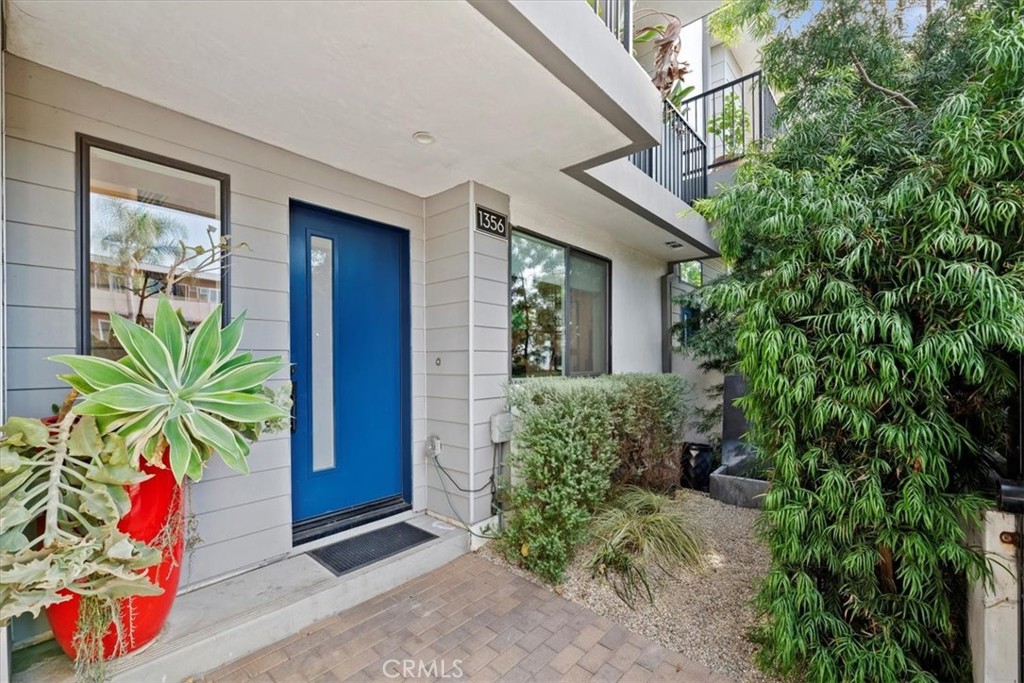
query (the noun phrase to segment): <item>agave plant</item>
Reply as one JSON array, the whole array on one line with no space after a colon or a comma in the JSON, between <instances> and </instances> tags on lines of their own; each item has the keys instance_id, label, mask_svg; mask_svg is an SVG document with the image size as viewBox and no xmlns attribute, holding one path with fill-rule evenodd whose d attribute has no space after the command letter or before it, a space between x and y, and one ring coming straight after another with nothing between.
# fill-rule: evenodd
<instances>
[{"instance_id":1,"label":"agave plant","mask_svg":"<svg viewBox=\"0 0 1024 683\"><path fill-rule=\"evenodd\" d=\"M167 446L171 470L179 483L186 476L197 482L208 459L216 452L234 470L247 474L248 444L267 423L278 423L288 417L287 411L263 386L264 382L287 365L278 357L255 360L250 352L235 355L241 339L244 313L221 330L219 305L190 334L166 297L159 297L152 330L111 314L111 328L128 355L117 361L96 357L65 355L51 357L71 367L75 374L60 375L85 398L73 408L76 415L95 417L102 433L117 433L123 440L133 466L138 468L141 457L160 467Z\"/></svg>"},{"instance_id":2,"label":"agave plant","mask_svg":"<svg viewBox=\"0 0 1024 683\"><path fill-rule=\"evenodd\" d=\"M37 617L42 608L71 598L71 591L79 594L116 596L160 594L161 589L150 582L143 570L161 561L160 552L118 530L116 526L131 504L124 488L149 477L130 465L130 457L120 436L100 433L95 418L68 416L53 426L36 419L12 418L0 429L0 601L0 625L21 614L30 612Z\"/></svg>"}]
</instances>

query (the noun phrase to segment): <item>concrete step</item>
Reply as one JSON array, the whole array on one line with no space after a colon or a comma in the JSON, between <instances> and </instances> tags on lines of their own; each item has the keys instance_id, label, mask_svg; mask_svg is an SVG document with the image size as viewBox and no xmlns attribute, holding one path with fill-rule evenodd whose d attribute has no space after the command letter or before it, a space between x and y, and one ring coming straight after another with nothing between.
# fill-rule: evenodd
<instances>
[{"instance_id":1,"label":"concrete step","mask_svg":"<svg viewBox=\"0 0 1024 683\"><path fill-rule=\"evenodd\" d=\"M425 515L416 515L404 521L432 532L439 537L380 561L338 577L306 554L298 555L178 596L163 632L150 645L107 664L107 680L116 683L171 683L199 675L281 640L326 617L352 607L451 562L469 550L469 536L465 531ZM52 647L40 649L46 654L13 676L12 683L74 683L73 662Z\"/></svg>"}]
</instances>

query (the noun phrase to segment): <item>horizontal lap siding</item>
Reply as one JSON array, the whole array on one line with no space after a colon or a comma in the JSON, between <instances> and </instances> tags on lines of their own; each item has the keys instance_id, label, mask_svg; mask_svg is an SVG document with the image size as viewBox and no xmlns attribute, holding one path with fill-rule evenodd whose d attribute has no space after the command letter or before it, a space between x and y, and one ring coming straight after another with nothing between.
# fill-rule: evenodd
<instances>
[{"instance_id":1,"label":"horizontal lap siding","mask_svg":"<svg viewBox=\"0 0 1024 683\"><path fill-rule=\"evenodd\" d=\"M502 386L508 375L508 242L474 231L474 204L508 214L509 197L471 181L429 198L425 202L426 393L428 433L441 438L442 450L439 460L447 475L431 462L427 463L428 508L471 524L490 516L490 492L487 484L493 468L493 455L488 424L491 415L504 409Z\"/></svg>"},{"instance_id":2,"label":"horizontal lap siding","mask_svg":"<svg viewBox=\"0 0 1024 683\"><path fill-rule=\"evenodd\" d=\"M425 494L423 459L425 394L422 199L277 148L8 55L6 77L8 246L8 356L10 363L7 403L8 414L43 415L66 393L54 375L62 369L44 356L76 350L75 134L84 133L229 174L231 183L231 230L235 241L248 243L232 259L230 300L234 314L246 309L248 321L242 345L260 355L289 355L288 201L293 198L411 230L412 263L414 487ZM246 479L214 461L200 484L193 487L190 499L204 540L191 559L185 581L196 584L287 554L291 548L290 440L288 434L276 434L255 445L250 461L252 472ZM416 507L423 509L425 496L419 496Z\"/></svg>"},{"instance_id":3,"label":"horizontal lap siding","mask_svg":"<svg viewBox=\"0 0 1024 683\"><path fill-rule=\"evenodd\" d=\"M426 431L442 440L442 451L437 460L450 474L451 480L439 470L429 455L425 455L427 505L430 510L452 518L469 520L468 495L457 488L468 488L469 453L470 437L468 427L470 391L469 359L470 339L468 331L470 286L469 281L469 184L462 184L425 200L425 251L424 268L426 380L425 399L427 406Z\"/></svg>"},{"instance_id":4,"label":"horizontal lap siding","mask_svg":"<svg viewBox=\"0 0 1024 683\"><path fill-rule=\"evenodd\" d=\"M472 337L473 359L473 426L474 490L484 486L494 471L494 447L490 439L490 417L507 409L503 394L503 385L508 380L510 364L509 353L509 328L508 241L477 231L473 235L473 260L474 268L473 291L474 311ZM510 205L508 196L475 182L473 188L475 203L508 216ZM490 518L491 492L488 487L475 493L473 508L474 523Z\"/></svg>"}]
</instances>

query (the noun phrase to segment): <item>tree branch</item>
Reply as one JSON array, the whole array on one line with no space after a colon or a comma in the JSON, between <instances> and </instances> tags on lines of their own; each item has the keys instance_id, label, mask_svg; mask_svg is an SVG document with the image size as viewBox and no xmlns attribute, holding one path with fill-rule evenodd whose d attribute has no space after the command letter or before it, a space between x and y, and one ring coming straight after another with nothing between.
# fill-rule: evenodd
<instances>
[{"instance_id":1,"label":"tree branch","mask_svg":"<svg viewBox=\"0 0 1024 683\"><path fill-rule=\"evenodd\" d=\"M871 80L862 64L852 52L851 57L854 66L862 82L868 87L884 94L896 100L905 106L915 110L918 109L917 105L905 95L899 92L880 85Z\"/></svg>"}]
</instances>

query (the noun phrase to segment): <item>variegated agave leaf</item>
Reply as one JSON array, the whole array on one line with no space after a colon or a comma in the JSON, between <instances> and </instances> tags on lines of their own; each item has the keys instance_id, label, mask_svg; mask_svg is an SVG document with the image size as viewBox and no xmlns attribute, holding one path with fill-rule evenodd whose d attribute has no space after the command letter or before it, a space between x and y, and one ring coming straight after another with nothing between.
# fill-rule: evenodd
<instances>
[{"instance_id":1,"label":"variegated agave leaf","mask_svg":"<svg viewBox=\"0 0 1024 683\"><path fill-rule=\"evenodd\" d=\"M86 398L74 408L74 413L96 417L103 430L116 432L124 439L133 467L143 458L160 466L165 445L170 447L170 467L179 483L185 475L198 482L208 458L217 452L228 466L240 472L248 473L249 442L267 427L278 427L289 412L263 390L265 381L285 367L280 357L254 359L250 353L236 354L242 336L244 313L221 330L219 306L189 335L166 297L159 297L152 331L114 314L111 318L112 328L127 355L119 361L84 356L56 356L51 359L70 365L75 374L61 376Z\"/></svg>"},{"instance_id":2,"label":"variegated agave leaf","mask_svg":"<svg viewBox=\"0 0 1024 683\"><path fill-rule=\"evenodd\" d=\"M101 436L94 417L77 418L71 414L58 425L49 426L36 419L12 418L2 428L0 439L0 625L23 613L38 615L41 608L69 599L69 593L116 595L158 595L162 589L150 583L143 570L161 561L160 552L119 532L116 525L131 506L123 487L144 480L149 476L128 465L123 441L115 435Z\"/></svg>"}]
</instances>

